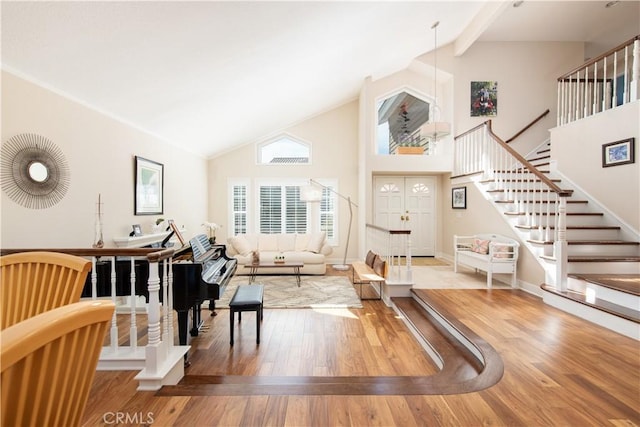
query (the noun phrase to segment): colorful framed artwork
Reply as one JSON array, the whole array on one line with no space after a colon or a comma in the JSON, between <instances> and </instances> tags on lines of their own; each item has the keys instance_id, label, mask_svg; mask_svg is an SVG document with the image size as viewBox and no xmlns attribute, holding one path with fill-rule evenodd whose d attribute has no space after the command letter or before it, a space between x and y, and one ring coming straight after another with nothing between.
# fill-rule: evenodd
<instances>
[{"instance_id":1,"label":"colorful framed artwork","mask_svg":"<svg viewBox=\"0 0 640 427\"><path fill-rule=\"evenodd\" d=\"M498 107L498 82L494 81L472 81L470 91L471 96L470 103L470 111L472 117L481 116L496 116Z\"/></svg>"}]
</instances>

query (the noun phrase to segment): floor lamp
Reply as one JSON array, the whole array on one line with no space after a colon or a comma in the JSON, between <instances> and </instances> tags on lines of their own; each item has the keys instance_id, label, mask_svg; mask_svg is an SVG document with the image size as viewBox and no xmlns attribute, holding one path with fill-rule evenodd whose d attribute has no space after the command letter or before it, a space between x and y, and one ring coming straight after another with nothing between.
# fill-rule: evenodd
<instances>
[{"instance_id":1,"label":"floor lamp","mask_svg":"<svg viewBox=\"0 0 640 427\"><path fill-rule=\"evenodd\" d=\"M319 202L322 198L322 191L317 191L313 186L317 186L327 190L346 200L349 206L349 223L344 255L342 264L334 264L333 268L337 270L348 270L350 267L346 263L346 259L349 245L353 214L353 206L357 207L357 205L351 201L350 197L345 196L339 193L330 187L324 185L310 178L310 184L309 188L302 189L300 197L302 201L311 202Z\"/></svg>"}]
</instances>

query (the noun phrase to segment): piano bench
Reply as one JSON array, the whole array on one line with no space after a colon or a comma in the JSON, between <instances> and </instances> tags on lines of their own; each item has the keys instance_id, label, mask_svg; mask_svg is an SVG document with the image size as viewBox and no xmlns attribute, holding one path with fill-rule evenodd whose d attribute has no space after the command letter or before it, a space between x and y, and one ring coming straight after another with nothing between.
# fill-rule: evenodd
<instances>
[{"instance_id":1,"label":"piano bench","mask_svg":"<svg viewBox=\"0 0 640 427\"><path fill-rule=\"evenodd\" d=\"M234 346L234 321L235 313L238 312L238 321L241 322L241 313L245 311L256 311L257 338L256 343L260 344L260 325L263 318L263 296L264 286L260 284L256 284L254 285L239 285L236 290L229 304L230 316L230 345Z\"/></svg>"}]
</instances>

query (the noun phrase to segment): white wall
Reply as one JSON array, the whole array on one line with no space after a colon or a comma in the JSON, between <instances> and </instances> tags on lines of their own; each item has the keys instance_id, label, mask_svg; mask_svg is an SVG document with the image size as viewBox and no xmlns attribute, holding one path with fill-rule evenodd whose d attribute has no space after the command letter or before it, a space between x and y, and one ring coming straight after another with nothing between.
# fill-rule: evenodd
<instances>
[{"instance_id":1,"label":"white wall","mask_svg":"<svg viewBox=\"0 0 640 427\"><path fill-rule=\"evenodd\" d=\"M640 133L640 100L562 126L552 130L552 140L551 153L560 172L621 219L638 233L640 229L640 161L639 157ZM635 137L635 163L602 168L602 144Z\"/></svg>"},{"instance_id":2,"label":"white wall","mask_svg":"<svg viewBox=\"0 0 640 427\"><path fill-rule=\"evenodd\" d=\"M67 248L71 247L88 248L94 243L94 226L97 197L101 194L104 216L104 239L106 248L114 246L113 237L128 236L132 224L140 224L145 233L150 232L151 223L160 216L134 216L134 156L140 156L164 164L164 218L171 218L188 229L185 238L204 230L199 225L206 219L207 199L206 160L165 142L97 111L4 71L2 75L2 142L22 133L34 133L48 138L62 150L70 167L70 186L65 198L49 209L27 209L15 203L2 190L1 203L1 243L3 248Z\"/></svg>"},{"instance_id":3,"label":"white wall","mask_svg":"<svg viewBox=\"0 0 640 427\"><path fill-rule=\"evenodd\" d=\"M216 234L225 242L232 232L229 222L229 207L228 183L229 179L245 178L249 180L250 193L247 197L254 198L253 192L257 178L300 178L304 180L311 178L320 179L337 179L339 192L346 196L353 196L355 202L358 191L357 181L358 165L357 149L358 121L358 103L353 101L283 130L282 132L310 143L312 147L312 163L308 165L258 165L256 161L256 144L263 141L253 141L233 151L209 160L208 164L209 202L210 221L221 224L223 228ZM348 206L339 198L339 244L329 259L338 260L343 257L348 223ZM352 228L348 259L356 258L358 234L357 212L354 212L354 222Z\"/></svg>"}]
</instances>

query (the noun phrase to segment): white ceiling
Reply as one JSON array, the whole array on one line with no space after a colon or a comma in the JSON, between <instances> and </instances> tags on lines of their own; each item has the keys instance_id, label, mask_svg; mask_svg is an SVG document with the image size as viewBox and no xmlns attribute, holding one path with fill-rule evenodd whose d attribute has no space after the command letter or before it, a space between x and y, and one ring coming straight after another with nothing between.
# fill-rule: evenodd
<instances>
[{"instance_id":1,"label":"white ceiling","mask_svg":"<svg viewBox=\"0 0 640 427\"><path fill-rule=\"evenodd\" d=\"M184 148L207 157L278 132L291 125L356 98L365 77L379 78L407 67L414 58L434 48L432 24L439 20L438 45L465 37L468 45L477 39L481 41L582 41L613 45L640 33L639 1L624 2L606 10L604 1L526 2L514 9L511 2L460 1L360 2L173 1L111 2L11 2L2 0L2 68L54 90ZM608 18L631 35L610 41Z\"/></svg>"}]
</instances>

